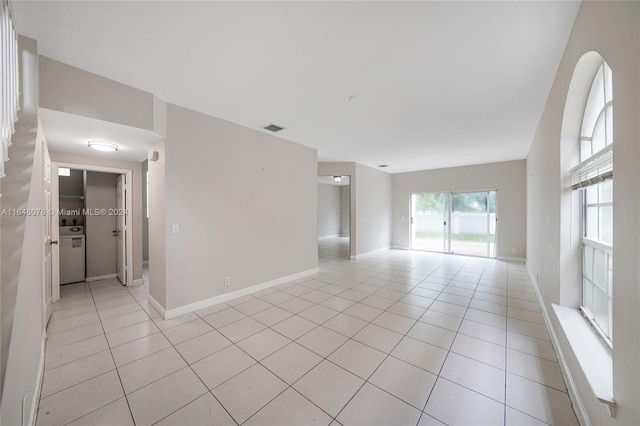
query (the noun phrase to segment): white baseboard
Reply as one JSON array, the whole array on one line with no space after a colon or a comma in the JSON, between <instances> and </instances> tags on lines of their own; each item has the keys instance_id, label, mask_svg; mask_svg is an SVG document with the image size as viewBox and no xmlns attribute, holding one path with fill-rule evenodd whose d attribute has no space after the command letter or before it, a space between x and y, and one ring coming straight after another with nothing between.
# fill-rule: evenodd
<instances>
[{"instance_id":1,"label":"white baseboard","mask_svg":"<svg viewBox=\"0 0 640 426\"><path fill-rule=\"evenodd\" d=\"M143 260L142 264L144 265L142 266L146 266L149 265L149 260Z\"/></svg>"},{"instance_id":2,"label":"white baseboard","mask_svg":"<svg viewBox=\"0 0 640 426\"><path fill-rule=\"evenodd\" d=\"M390 248L394 250L412 250L408 247L400 246L391 246Z\"/></svg>"},{"instance_id":3,"label":"white baseboard","mask_svg":"<svg viewBox=\"0 0 640 426\"><path fill-rule=\"evenodd\" d=\"M157 302L150 294L148 297L148 302L151 307L156 310L161 317L165 319L166 315L165 309L161 306L159 302Z\"/></svg>"},{"instance_id":4,"label":"white baseboard","mask_svg":"<svg viewBox=\"0 0 640 426\"><path fill-rule=\"evenodd\" d=\"M134 279L128 287L138 287L144 285L144 279L142 278L138 278L140 279Z\"/></svg>"},{"instance_id":5,"label":"white baseboard","mask_svg":"<svg viewBox=\"0 0 640 426\"><path fill-rule=\"evenodd\" d=\"M86 282L90 282L108 279L113 278L117 278L117 273L113 273L115 274L110 274L101 276L91 277L87 277L85 280Z\"/></svg>"},{"instance_id":6,"label":"white baseboard","mask_svg":"<svg viewBox=\"0 0 640 426\"><path fill-rule=\"evenodd\" d=\"M31 408L29 414L28 425L32 426L35 425L37 412L40 398L44 372L45 359L46 353L46 331L43 331L41 347L41 352L37 378L38 378L36 383L32 399Z\"/></svg>"},{"instance_id":7,"label":"white baseboard","mask_svg":"<svg viewBox=\"0 0 640 426\"><path fill-rule=\"evenodd\" d=\"M319 268L314 268L309 270L287 276L282 277L241 289L192 303L168 310L163 309L159 303L149 296L149 302L158 312L166 320L180 316L197 310L202 309L221 303L281 284L297 279L316 274L319 272Z\"/></svg>"},{"instance_id":8,"label":"white baseboard","mask_svg":"<svg viewBox=\"0 0 640 426\"><path fill-rule=\"evenodd\" d=\"M318 239L324 239L331 238L335 238L341 236L338 234L334 234L336 235L319 236Z\"/></svg>"},{"instance_id":9,"label":"white baseboard","mask_svg":"<svg viewBox=\"0 0 640 426\"><path fill-rule=\"evenodd\" d=\"M502 256L498 256L497 259L498 260L511 262L526 263L526 258L516 257Z\"/></svg>"},{"instance_id":10,"label":"white baseboard","mask_svg":"<svg viewBox=\"0 0 640 426\"><path fill-rule=\"evenodd\" d=\"M546 307L543 300L533 273L527 262L527 269L530 281L533 287L548 331L565 381L570 399L571 400L579 422L583 426L590 426L591 424L585 407L578 392L577 387L562 351L559 342L557 335L553 327Z\"/></svg>"},{"instance_id":11,"label":"white baseboard","mask_svg":"<svg viewBox=\"0 0 640 426\"><path fill-rule=\"evenodd\" d=\"M355 255L349 257L350 260L355 260L360 258L360 257L372 254L378 252L386 251L390 249L392 247L388 246L385 246L387 247L384 247L376 249L363 253L362 253Z\"/></svg>"},{"instance_id":12,"label":"white baseboard","mask_svg":"<svg viewBox=\"0 0 640 426\"><path fill-rule=\"evenodd\" d=\"M338 237L348 237L351 235L347 233L342 233L338 235L340 236Z\"/></svg>"}]
</instances>

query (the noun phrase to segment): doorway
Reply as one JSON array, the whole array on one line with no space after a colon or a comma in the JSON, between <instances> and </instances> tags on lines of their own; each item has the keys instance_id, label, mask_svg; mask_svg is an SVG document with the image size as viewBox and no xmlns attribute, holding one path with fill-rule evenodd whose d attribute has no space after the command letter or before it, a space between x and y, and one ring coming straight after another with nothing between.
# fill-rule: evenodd
<instances>
[{"instance_id":1,"label":"doorway","mask_svg":"<svg viewBox=\"0 0 640 426\"><path fill-rule=\"evenodd\" d=\"M53 240L58 241L52 253L52 264L58 266L52 275L52 301L60 300L60 284L116 278L125 286L131 283L133 275L133 240L130 228L132 213L128 207L133 205L131 198L131 170L72 164L52 163L52 191L53 211L51 227Z\"/></svg>"},{"instance_id":2,"label":"doorway","mask_svg":"<svg viewBox=\"0 0 640 426\"><path fill-rule=\"evenodd\" d=\"M496 213L497 191L490 191L418 193L411 195L411 249L416 250L431 251L492 258L496 258L496 240L497 228Z\"/></svg>"},{"instance_id":3,"label":"doorway","mask_svg":"<svg viewBox=\"0 0 640 426\"><path fill-rule=\"evenodd\" d=\"M349 258L350 253L351 233L350 176L318 176L318 254L321 259L344 258Z\"/></svg>"}]
</instances>

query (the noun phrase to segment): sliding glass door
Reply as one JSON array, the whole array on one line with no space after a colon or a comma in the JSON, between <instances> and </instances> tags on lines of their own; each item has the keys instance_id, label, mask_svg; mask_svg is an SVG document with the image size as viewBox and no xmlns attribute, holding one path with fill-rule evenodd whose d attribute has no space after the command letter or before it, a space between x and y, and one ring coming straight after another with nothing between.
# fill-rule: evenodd
<instances>
[{"instance_id":1,"label":"sliding glass door","mask_svg":"<svg viewBox=\"0 0 640 426\"><path fill-rule=\"evenodd\" d=\"M412 249L420 250L444 252L448 251L448 234L447 229L449 205L449 193L422 193L420 194L412 194Z\"/></svg>"},{"instance_id":2,"label":"sliding glass door","mask_svg":"<svg viewBox=\"0 0 640 426\"><path fill-rule=\"evenodd\" d=\"M495 242L496 232L496 191L473 192L425 193L412 194L412 216L411 220L412 228L412 249L419 250L433 251L496 258Z\"/></svg>"}]
</instances>

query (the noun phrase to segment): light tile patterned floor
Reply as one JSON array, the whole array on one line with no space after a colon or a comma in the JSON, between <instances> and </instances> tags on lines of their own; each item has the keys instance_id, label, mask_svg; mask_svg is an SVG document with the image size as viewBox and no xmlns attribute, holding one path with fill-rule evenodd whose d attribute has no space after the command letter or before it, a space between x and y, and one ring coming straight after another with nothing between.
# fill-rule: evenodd
<instances>
[{"instance_id":1,"label":"light tile patterned floor","mask_svg":"<svg viewBox=\"0 0 640 426\"><path fill-rule=\"evenodd\" d=\"M401 425L520 425L539 424L578 425L524 264L458 256L395 250L376 253L354 261L347 260L348 238L320 239L320 273L164 322L147 304L148 287L124 288L115 279L62 286L62 300L55 305L49 328L44 380L37 421L37 425L239 425L351 425L356 424Z\"/></svg>"}]
</instances>

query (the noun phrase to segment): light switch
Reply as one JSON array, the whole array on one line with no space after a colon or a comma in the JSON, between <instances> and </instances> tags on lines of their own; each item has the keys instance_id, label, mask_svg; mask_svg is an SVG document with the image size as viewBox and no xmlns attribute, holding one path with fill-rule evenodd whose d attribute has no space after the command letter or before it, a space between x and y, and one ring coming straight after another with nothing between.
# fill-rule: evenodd
<instances>
[{"instance_id":1,"label":"light switch","mask_svg":"<svg viewBox=\"0 0 640 426\"><path fill-rule=\"evenodd\" d=\"M174 234L178 234L180 233L179 224L173 224L172 227L172 233Z\"/></svg>"}]
</instances>

